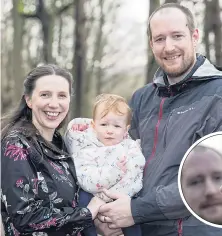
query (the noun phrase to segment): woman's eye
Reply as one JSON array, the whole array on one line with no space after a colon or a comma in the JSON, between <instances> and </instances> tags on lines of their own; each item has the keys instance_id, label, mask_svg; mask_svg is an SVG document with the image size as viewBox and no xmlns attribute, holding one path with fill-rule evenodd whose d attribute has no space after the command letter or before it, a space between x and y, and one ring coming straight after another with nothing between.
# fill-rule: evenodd
<instances>
[{"instance_id":1,"label":"woman's eye","mask_svg":"<svg viewBox=\"0 0 222 236\"><path fill-rule=\"evenodd\" d=\"M49 94L47 93L43 93L42 92L41 97L49 97Z\"/></svg>"}]
</instances>

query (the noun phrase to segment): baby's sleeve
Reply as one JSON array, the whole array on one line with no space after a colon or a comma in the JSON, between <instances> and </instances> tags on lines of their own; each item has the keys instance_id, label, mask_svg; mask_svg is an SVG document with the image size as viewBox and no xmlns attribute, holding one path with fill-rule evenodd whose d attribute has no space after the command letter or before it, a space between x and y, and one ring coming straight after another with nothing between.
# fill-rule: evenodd
<instances>
[{"instance_id":1,"label":"baby's sleeve","mask_svg":"<svg viewBox=\"0 0 222 236\"><path fill-rule=\"evenodd\" d=\"M86 127L86 129L88 128L91 122L91 119L85 118L76 118L69 122L67 129L64 136L64 141L66 145L68 152L73 156L77 155L77 154L84 145L86 145L87 138L86 140L85 135L85 130L78 130L78 126L81 125Z\"/></svg>"},{"instance_id":2,"label":"baby's sleeve","mask_svg":"<svg viewBox=\"0 0 222 236\"><path fill-rule=\"evenodd\" d=\"M145 159L141 151L141 149L138 143L138 142L131 140L126 140L125 142L126 154L127 161L126 166L126 173L120 181L112 187L109 189L112 191L123 193L132 197L142 189L143 176L143 172L145 163Z\"/></svg>"}]
</instances>

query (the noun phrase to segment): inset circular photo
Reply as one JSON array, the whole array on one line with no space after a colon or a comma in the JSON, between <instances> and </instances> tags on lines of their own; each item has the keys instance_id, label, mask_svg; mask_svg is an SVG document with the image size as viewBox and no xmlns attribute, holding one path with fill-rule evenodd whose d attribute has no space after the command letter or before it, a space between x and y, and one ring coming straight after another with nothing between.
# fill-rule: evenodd
<instances>
[{"instance_id":1,"label":"inset circular photo","mask_svg":"<svg viewBox=\"0 0 222 236\"><path fill-rule=\"evenodd\" d=\"M198 219L206 224L210 225L215 227L222 228L222 132L215 132L204 137L200 139L191 146L185 154L180 166L178 176L178 181L180 194L185 205L190 212Z\"/></svg>"}]
</instances>

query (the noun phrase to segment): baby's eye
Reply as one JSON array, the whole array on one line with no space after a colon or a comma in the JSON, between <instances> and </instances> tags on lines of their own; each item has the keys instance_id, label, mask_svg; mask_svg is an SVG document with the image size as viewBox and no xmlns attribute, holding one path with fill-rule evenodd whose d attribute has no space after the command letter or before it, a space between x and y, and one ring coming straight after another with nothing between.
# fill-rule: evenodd
<instances>
[{"instance_id":1,"label":"baby's eye","mask_svg":"<svg viewBox=\"0 0 222 236\"><path fill-rule=\"evenodd\" d=\"M119 125L115 125L116 128L120 128L120 126Z\"/></svg>"},{"instance_id":2,"label":"baby's eye","mask_svg":"<svg viewBox=\"0 0 222 236\"><path fill-rule=\"evenodd\" d=\"M106 124L104 123L102 124L100 125L102 126L106 126Z\"/></svg>"}]
</instances>

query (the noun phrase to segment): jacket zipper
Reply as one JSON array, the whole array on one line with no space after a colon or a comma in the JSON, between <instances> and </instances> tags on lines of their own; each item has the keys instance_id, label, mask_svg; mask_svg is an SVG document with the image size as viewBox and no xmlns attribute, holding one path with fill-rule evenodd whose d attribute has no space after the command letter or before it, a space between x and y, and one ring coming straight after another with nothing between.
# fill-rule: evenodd
<instances>
[{"instance_id":1,"label":"jacket zipper","mask_svg":"<svg viewBox=\"0 0 222 236\"><path fill-rule=\"evenodd\" d=\"M156 150L158 139L158 131L160 123L161 119L162 121L163 109L163 105L166 98L162 98L161 102L160 103L158 118L157 125L156 123L154 137L154 142L151 155L150 156L147 160L145 164L144 171L144 176L146 172L146 170L147 168L149 163L153 158L156 152Z\"/></svg>"},{"instance_id":2,"label":"jacket zipper","mask_svg":"<svg viewBox=\"0 0 222 236\"><path fill-rule=\"evenodd\" d=\"M147 160L144 168L144 175L145 175L147 167L148 167L149 162L153 159L156 152L157 143L158 141L158 131L163 114L163 106L166 98L162 98L161 102L160 103L158 118L157 125L156 123L154 137L154 142L151 155L150 156ZM182 227L183 229L182 225L183 221L184 220L180 219L177 221L178 229L178 236L182 236Z\"/></svg>"},{"instance_id":3,"label":"jacket zipper","mask_svg":"<svg viewBox=\"0 0 222 236\"><path fill-rule=\"evenodd\" d=\"M178 236L182 236L182 235L183 231L182 233L183 229L183 225L182 227L183 220L181 219L179 219L177 223L178 223Z\"/></svg>"}]
</instances>

